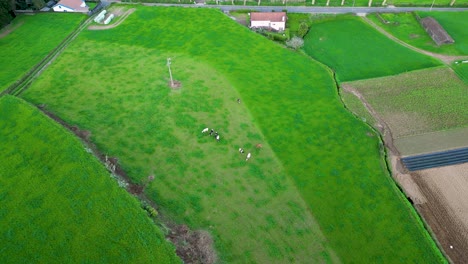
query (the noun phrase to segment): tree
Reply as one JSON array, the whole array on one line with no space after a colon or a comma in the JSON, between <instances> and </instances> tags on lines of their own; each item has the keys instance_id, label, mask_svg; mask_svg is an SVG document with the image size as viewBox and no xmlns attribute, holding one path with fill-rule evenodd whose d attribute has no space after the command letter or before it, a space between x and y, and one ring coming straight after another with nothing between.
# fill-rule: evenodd
<instances>
[{"instance_id":1,"label":"tree","mask_svg":"<svg viewBox=\"0 0 468 264\"><path fill-rule=\"evenodd\" d=\"M43 0L32 0L33 4L33 8L36 10L38 10L42 9L45 5L45 1Z\"/></svg>"},{"instance_id":2,"label":"tree","mask_svg":"<svg viewBox=\"0 0 468 264\"><path fill-rule=\"evenodd\" d=\"M6 25L10 23L10 22L14 17L14 13L12 12L14 8L14 1L8 0L0 0L0 28L2 28Z\"/></svg>"},{"instance_id":3,"label":"tree","mask_svg":"<svg viewBox=\"0 0 468 264\"><path fill-rule=\"evenodd\" d=\"M299 26L298 32L298 36L302 38L306 35L309 30L309 27L307 23L303 22L301 22Z\"/></svg>"},{"instance_id":4,"label":"tree","mask_svg":"<svg viewBox=\"0 0 468 264\"><path fill-rule=\"evenodd\" d=\"M296 36L291 39L292 40L286 41L286 45L296 50L300 48L304 45L304 40L301 38Z\"/></svg>"}]
</instances>

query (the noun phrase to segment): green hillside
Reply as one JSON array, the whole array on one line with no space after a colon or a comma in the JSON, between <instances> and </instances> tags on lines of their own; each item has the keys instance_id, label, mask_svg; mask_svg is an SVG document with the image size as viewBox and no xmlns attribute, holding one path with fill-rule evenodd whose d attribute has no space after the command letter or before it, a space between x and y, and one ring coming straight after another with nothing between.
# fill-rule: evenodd
<instances>
[{"instance_id":1,"label":"green hillside","mask_svg":"<svg viewBox=\"0 0 468 264\"><path fill-rule=\"evenodd\" d=\"M118 185L96 158L86 151L81 142L62 127L22 100L9 96L5 96L0 98L0 186L0 241L1 239L0 263L180 263L173 246L166 241L162 233L141 208L139 202Z\"/></svg>"}]
</instances>

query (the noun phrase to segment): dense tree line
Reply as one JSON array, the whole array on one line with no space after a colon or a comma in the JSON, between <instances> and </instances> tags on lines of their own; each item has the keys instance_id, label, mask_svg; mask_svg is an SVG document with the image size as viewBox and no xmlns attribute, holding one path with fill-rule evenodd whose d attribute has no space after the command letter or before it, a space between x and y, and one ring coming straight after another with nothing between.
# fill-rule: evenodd
<instances>
[{"instance_id":1,"label":"dense tree line","mask_svg":"<svg viewBox=\"0 0 468 264\"><path fill-rule=\"evenodd\" d=\"M2 28L10 22L14 17L13 8L14 10L15 1L13 0L0 0L0 28Z\"/></svg>"}]
</instances>

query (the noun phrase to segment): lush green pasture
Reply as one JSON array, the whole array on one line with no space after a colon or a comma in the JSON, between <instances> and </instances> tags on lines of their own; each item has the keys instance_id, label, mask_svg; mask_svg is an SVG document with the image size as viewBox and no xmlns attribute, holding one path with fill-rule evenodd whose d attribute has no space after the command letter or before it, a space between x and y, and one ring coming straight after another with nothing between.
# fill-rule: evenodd
<instances>
[{"instance_id":1,"label":"lush green pasture","mask_svg":"<svg viewBox=\"0 0 468 264\"><path fill-rule=\"evenodd\" d=\"M392 75L412 70L436 66L441 63L431 58L408 49L389 39L362 21L358 17L346 16L340 16L335 20L314 24L305 39L305 44L304 49L306 53L332 68L337 73L338 77L341 81L348 81Z\"/></svg>"},{"instance_id":2,"label":"lush green pasture","mask_svg":"<svg viewBox=\"0 0 468 264\"><path fill-rule=\"evenodd\" d=\"M140 182L153 172L156 179L149 188L148 192L162 208L164 214L181 223L186 223L195 228L208 229L214 236L222 258L227 261L250 262L286 262L303 259L319 262L334 258L316 222L291 181L263 137L243 103L239 104L235 101L240 96L224 76L207 64L183 54L135 46L115 45L102 41L90 41L90 35L73 45L50 70L66 69L66 65L85 65L80 71L73 67L61 71L61 78L47 74L36 83L37 91L32 91L33 101L46 103L72 123L77 122L82 126L93 131L93 137L100 147L111 155L119 157L124 167L135 181ZM167 86L169 77L166 65L166 57L172 57L172 71L175 79L182 82L182 89L173 91ZM213 128L220 133L222 139L219 143L212 137L200 133L206 127ZM87 76L78 82L71 81L70 76ZM254 145L263 142L263 150L256 151ZM249 150L253 156L249 162L244 161ZM238 153L239 146L248 151L243 154Z\"/></svg>"},{"instance_id":3,"label":"lush green pasture","mask_svg":"<svg viewBox=\"0 0 468 264\"><path fill-rule=\"evenodd\" d=\"M0 150L0 237L2 244L0 255L0 263L180 263L172 247L165 239L162 233L141 208L139 202L128 194L111 178L106 170L91 154L87 153L82 143L59 125L43 115L40 111L21 100L10 96L0 97Z\"/></svg>"},{"instance_id":4,"label":"lush green pasture","mask_svg":"<svg viewBox=\"0 0 468 264\"><path fill-rule=\"evenodd\" d=\"M466 84L462 82L450 68L444 67L417 71L400 75L353 82L349 84L360 91L373 107L389 125L392 131L393 136L397 138L400 137L466 126L468 123L468 88Z\"/></svg>"},{"instance_id":5,"label":"lush green pasture","mask_svg":"<svg viewBox=\"0 0 468 264\"><path fill-rule=\"evenodd\" d=\"M437 53L453 55L468 55L468 35L464 29L468 27L468 12L450 12L450 15L447 15L447 21L441 19L441 23L443 22L448 26L446 30L454 39L456 43L453 44L437 46L418 21L414 13L393 13L369 14L367 17L373 21L388 32L401 40L413 46L426 50ZM431 16L440 16L439 12L426 13ZM385 20L389 23L384 23Z\"/></svg>"},{"instance_id":6,"label":"lush green pasture","mask_svg":"<svg viewBox=\"0 0 468 264\"><path fill-rule=\"evenodd\" d=\"M0 39L0 70L0 91L4 90L22 76L35 65L59 44L67 35L71 33L86 16L81 14L63 13L40 13L33 15L21 15L14 19L12 23L13 31L4 37Z\"/></svg>"},{"instance_id":7,"label":"lush green pasture","mask_svg":"<svg viewBox=\"0 0 468 264\"><path fill-rule=\"evenodd\" d=\"M377 138L367 136L369 129L347 112L340 104L331 74L317 63L304 56L290 51L240 26L217 10L205 9L162 8L139 7L122 25L110 30L84 32L76 41L41 77L23 96L35 103L43 103L67 120L93 132L93 139L105 151L118 157L133 179L141 181L152 172L157 177L147 191L162 207L163 211L177 221L189 223L192 227L207 229L212 233L223 262L297 263L336 262L336 257L346 262L443 262L443 258L409 205L382 168ZM171 57L173 77L183 83L181 89L172 91L167 87L168 77L166 65L166 57ZM206 126L220 131L221 143L200 132ZM248 163L236 150L241 146L254 155ZM254 150L254 144L263 143L263 150ZM236 98L241 98L242 104L236 104Z\"/></svg>"}]
</instances>

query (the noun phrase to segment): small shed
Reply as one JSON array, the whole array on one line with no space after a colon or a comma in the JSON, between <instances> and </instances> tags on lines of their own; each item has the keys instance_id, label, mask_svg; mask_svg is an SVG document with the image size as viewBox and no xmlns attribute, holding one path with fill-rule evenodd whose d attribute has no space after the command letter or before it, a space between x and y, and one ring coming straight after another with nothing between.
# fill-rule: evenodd
<instances>
[{"instance_id":1,"label":"small shed","mask_svg":"<svg viewBox=\"0 0 468 264\"><path fill-rule=\"evenodd\" d=\"M285 29L286 27L286 23L287 17L285 12L254 12L250 13L250 27L253 28L267 28L276 30L281 31Z\"/></svg>"},{"instance_id":2,"label":"small shed","mask_svg":"<svg viewBox=\"0 0 468 264\"><path fill-rule=\"evenodd\" d=\"M430 17L425 17L420 20L421 25L423 26L426 31L436 43L439 46L443 44L449 44L454 43L454 41L451 37L444 29L434 18Z\"/></svg>"}]
</instances>

